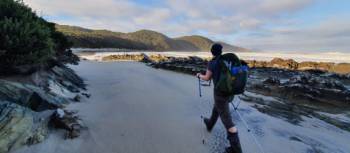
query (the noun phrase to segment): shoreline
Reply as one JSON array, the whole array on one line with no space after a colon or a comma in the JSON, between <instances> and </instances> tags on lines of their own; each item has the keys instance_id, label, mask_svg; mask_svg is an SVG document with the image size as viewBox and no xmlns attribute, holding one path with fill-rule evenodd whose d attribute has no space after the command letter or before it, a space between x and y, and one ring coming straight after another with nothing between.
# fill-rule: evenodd
<instances>
[{"instance_id":1,"label":"shoreline","mask_svg":"<svg viewBox=\"0 0 350 153\"><path fill-rule=\"evenodd\" d=\"M292 59L273 58L271 61L246 60L242 59L252 68L273 68L290 70L303 71L316 71L334 73L341 75L350 75L350 63L344 63L322 62L316 62L310 61L298 62ZM195 56L170 56L165 54L153 53L148 54L144 53L134 52L132 53L101 53L87 54L81 53L83 54L78 54L79 57L86 60L101 61L108 61L106 62L115 61L124 61L122 60L131 61L141 61L146 58L153 63L165 63L170 61L173 59L187 59L192 57L197 58L203 60L207 63L211 58L206 58Z\"/></svg>"},{"instance_id":2,"label":"shoreline","mask_svg":"<svg viewBox=\"0 0 350 153\"><path fill-rule=\"evenodd\" d=\"M293 59L298 62L321 62L342 63L350 63L350 54L348 53L337 52L335 53L330 52L322 53L289 53L267 52L233 52L236 54L242 59L245 60L270 61L274 58ZM90 57L93 58L92 55L97 56L97 57L102 56L116 55L131 54L139 54L144 53L149 56L152 55L160 55L167 56L180 57L197 56L203 58L210 58L211 56L210 52L206 51L192 51L194 52L188 51L187 52L181 51L165 51L163 52L153 51L110 51L103 49L98 50L82 51L75 51L76 54L81 55L91 55ZM223 53L228 53L227 51Z\"/></svg>"}]
</instances>

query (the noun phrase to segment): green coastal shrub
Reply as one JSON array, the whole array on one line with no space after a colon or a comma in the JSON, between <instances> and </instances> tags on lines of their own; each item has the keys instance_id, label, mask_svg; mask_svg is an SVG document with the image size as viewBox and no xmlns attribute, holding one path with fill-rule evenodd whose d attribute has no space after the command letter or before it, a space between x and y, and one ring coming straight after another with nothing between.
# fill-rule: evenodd
<instances>
[{"instance_id":1,"label":"green coastal shrub","mask_svg":"<svg viewBox=\"0 0 350 153\"><path fill-rule=\"evenodd\" d=\"M46 21L42 18L37 16L30 7L26 6L21 0L1 0L0 3L0 72L5 70L10 71L19 67L38 67L48 65L49 61L56 60L67 53L71 53L69 49L72 45L61 33L56 31L54 24Z\"/></svg>"},{"instance_id":2,"label":"green coastal shrub","mask_svg":"<svg viewBox=\"0 0 350 153\"><path fill-rule=\"evenodd\" d=\"M56 59L58 61L65 64L67 63L74 64L78 64L79 60L78 56L77 56L71 52L73 51L69 48L72 48L73 44L73 42L68 39L63 33L58 31L56 28L56 24L48 22L46 22L51 31L51 38L52 38L54 43L54 47Z\"/></svg>"},{"instance_id":3,"label":"green coastal shrub","mask_svg":"<svg viewBox=\"0 0 350 153\"><path fill-rule=\"evenodd\" d=\"M0 3L0 46L2 53L0 56L0 61L1 65L14 66L19 66L29 64L41 64L46 63L48 59L52 57L54 53L54 44L51 38L51 32L43 20L36 16L29 7L25 6L21 1L5 0L1 0Z\"/></svg>"}]
</instances>

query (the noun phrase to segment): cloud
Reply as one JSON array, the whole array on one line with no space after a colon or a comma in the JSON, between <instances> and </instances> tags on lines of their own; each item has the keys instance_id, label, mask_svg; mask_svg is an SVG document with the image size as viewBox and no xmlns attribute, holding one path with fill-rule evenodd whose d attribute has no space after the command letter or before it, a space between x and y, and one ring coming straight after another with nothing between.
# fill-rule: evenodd
<instances>
[{"instance_id":1,"label":"cloud","mask_svg":"<svg viewBox=\"0 0 350 153\"><path fill-rule=\"evenodd\" d=\"M145 11L145 13L137 16L133 19L134 22L143 25L150 25L148 26L158 25L158 26L162 24L166 21L170 19L171 17L171 13L169 9L161 8L159 9L152 10L148 11Z\"/></svg>"},{"instance_id":2,"label":"cloud","mask_svg":"<svg viewBox=\"0 0 350 153\"><path fill-rule=\"evenodd\" d=\"M211 0L167 0L165 5L179 16L186 19L180 23L193 29L191 31L204 31L209 34L216 34L220 35L227 34L231 35L236 33L238 31L250 29L258 29L266 23L271 22L285 22L275 18L277 18L281 15L294 12L310 4L313 0L279 0L281 1L269 0L217 0L214 2Z\"/></svg>"},{"instance_id":3,"label":"cloud","mask_svg":"<svg viewBox=\"0 0 350 153\"><path fill-rule=\"evenodd\" d=\"M279 0L278 2L275 0L264 0L259 4L258 4L256 13L261 13L267 15L277 15L281 13L289 13L297 11L310 4L314 1L312 0Z\"/></svg>"},{"instance_id":4,"label":"cloud","mask_svg":"<svg viewBox=\"0 0 350 153\"><path fill-rule=\"evenodd\" d=\"M261 26L261 24L262 24L260 20L256 19L246 19L248 20L243 20L239 23L241 28L246 29L256 29L256 28Z\"/></svg>"},{"instance_id":5,"label":"cloud","mask_svg":"<svg viewBox=\"0 0 350 153\"><path fill-rule=\"evenodd\" d=\"M296 14L320 2L315 0L214 0L154 0L141 3L135 0L27 0L23 1L42 14L48 19L61 24L67 24L99 29L106 29L124 32L130 32L142 29L148 29L158 31L166 34L172 37L187 35L200 34L212 38L223 40L246 47L257 48L265 50L284 50L299 49L303 50L316 49L343 49L347 47L342 42L348 40L349 32L349 24L343 20L333 20L332 22L316 23L319 21L309 21L306 19L301 19ZM341 17L334 17L337 19Z\"/></svg>"},{"instance_id":6,"label":"cloud","mask_svg":"<svg viewBox=\"0 0 350 153\"><path fill-rule=\"evenodd\" d=\"M344 20L338 16L334 16L319 23L306 27L287 27L267 29L261 31L241 38L237 39L237 42L252 48L264 48L265 50L282 51L340 51L347 52L349 51L350 33L350 20Z\"/></svg>"},{"instance_id":7,"label":"cloud","mask_svg":"<svg viewBox=\"0 0 350 153\"><path fill-rule=\"evenodd\" d=\"M101 28L122 31L127 32L134 31L140 29L146 28L155 27L155 25L161 26L171 17L169 9L163 8L149 8L130 1L124 0L105 0L101 1L91 0L24 0L27 4L39 12L43 12L43 16L56 17L62 16L67 17L67 15L70 19L61 18L57 21L62 24L74 24L87 27L94 28Z\"/></svg>"},{"instance_id":8,"label":"cloud","mask_svg":"<svg viewBox=\"0 0 350 153\"><path fill-rule=\"evenodd\" d=\"M136 9L143 9L136 5L127 1L121 0L105 0L101 1L91 0L25 0L25 2L35 9L43 12L48 15L52 16L59 15L66 15L78 17L100 17L104 18L115 17L127 16L132 15L132 16L137 15Z\"/></svg>"},{"instance_id":9,"label":"cloud","mask_svg":"<svg viewBox=\"0 0 350 153\"><path fill-rule=\"evenodd\" d=\"M105 0L101 1L91 0L25 0L30 6L48 16L67 16L71 17L75 20L83 22L88 19L93 23L86 25L93 28L94 22L102 22L106 24L106 29L110 29L112 25L108 22L113 20L130 24L134 24L137 26L123 27L121 23L111 29L124 31L127 31L140 29L151 28L165 32L164 29L170 29L163 27L170 23L170 18L184 18L181 22L173 22L170 24L177 24L177 26L187 26L192 32L199 31L206 31L211 34L220 33L218 34L228 33L232 34L241 28L257 28L263 24L265 18L301 7L306 4L311 0L281 0L277 1L269 0L252 1L240 0L218 0L214 2L210 0L194 0L190 1L184 0L173 0L157 1L161 4L157 7L148 7L132 1L122 0Z\"/></svg>"}]
</instances>

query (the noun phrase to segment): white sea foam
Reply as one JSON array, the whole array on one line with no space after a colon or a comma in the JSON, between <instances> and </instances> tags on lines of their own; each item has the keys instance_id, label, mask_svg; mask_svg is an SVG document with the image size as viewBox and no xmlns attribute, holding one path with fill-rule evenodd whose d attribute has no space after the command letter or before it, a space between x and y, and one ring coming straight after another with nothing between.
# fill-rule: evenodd
<instances>
[{"instance_id":1,"label":"white sea foam","mask_svg":"<svg viewBox=\"0 0 350 153\"><path fill-rule=\"evenodd\" d=\"M350 53L328 52L330 53L287 53L265 52L237 52L236 54L242 59L246 60L269 61L273 59L273 58L292 59L298 62L308 61L323 62L346 63L350 63ZM133 54L137 54L144 53L148 55L157 55L157 54L169 56L180 57L196 56L201 57L210 57L212 56L210 52L179 52L175 51L163 52L152 52L132 51L124 52L118 51L111 49L80 49L75 51L80 56L89 60L96 60L101 61L103 57L111 55ZM86 52L80 52L82 51L88 51Z\"/></svg>"}]
</instances>

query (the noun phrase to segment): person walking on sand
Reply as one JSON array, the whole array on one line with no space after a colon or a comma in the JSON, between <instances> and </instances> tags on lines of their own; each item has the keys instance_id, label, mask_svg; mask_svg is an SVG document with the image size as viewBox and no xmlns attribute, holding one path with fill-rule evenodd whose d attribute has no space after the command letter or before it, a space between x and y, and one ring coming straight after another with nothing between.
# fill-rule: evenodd
<instances>
[{"instance_id":1,"label":"person walking on sand","mask_svg":"<svg viewBox=\"0 0 350 153\"><path fill-rule=\"evenodd\" d=\"M230 147L227 147L226 150L227 153L242 153L242 151L237 129L234 124L232 120L229 108L229 104L233 97L231 96L227 96L223 95L218 91L214 88L214 106L212 110L212 113L210 118L204 118L203 120L208 131L210 133L219 118L219 116L227 131L227 138L230 144ZM196 76L202 80L208 81L212 79L213 79L214 85L214 86L218 83L220 75L221 69L219 62L220 57L222 53L222 48L223 48L221 44L213 44L211 48L211 52L213 56L213 60L209 61L207 69L205 74L198 73Z\"/></svg>"}]
</instances>

